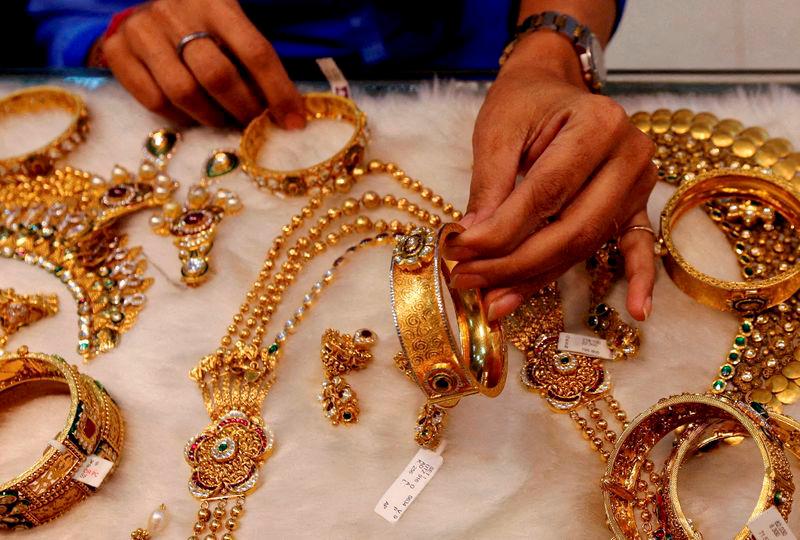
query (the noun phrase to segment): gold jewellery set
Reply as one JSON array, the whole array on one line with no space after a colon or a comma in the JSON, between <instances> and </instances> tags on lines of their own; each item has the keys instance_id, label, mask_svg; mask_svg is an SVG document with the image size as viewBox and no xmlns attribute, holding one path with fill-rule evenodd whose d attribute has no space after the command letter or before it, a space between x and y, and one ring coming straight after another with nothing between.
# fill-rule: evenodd
<instances>
[{"instance_id":1,"label":"gold jewellery set","mask_svg":"<svg viewBox=\"0 0 800 540\"><path fill-rule=\"evenodd\" d=\"M128 247L119 219L143 208L157 211L149 221L155 232L171 236L178 250L182 280L189 286L201 285L210 275L209 257L219 222L243 207L238 195L215 184L239 167L263 190L280 196L309 198L271 240L257 276L215 350L191 369L210 420L183 448L190 470L187 488L201 503L189 539L232 540L243 514L246 496L258 487L262 468L277 441L262 413L287 342L343 266L356 253L375 246L392 246L389 268L390 301L400 349L393 362L425 395L413 435L418 445L432 449L440 445L448 411L467 395L498 396L507 377L506 337L526 355L520 378L527 389L542 396L552 410L568 415L607 466L601 482L609 527L618 539L700 538L697 524L686 516L678 497L678 471L687 460L722 440L734 443L751 436L763 460L763 482L752 518L773 507L786 519L795 495L789 458L800 456L800 424L782 413L782 405L800 400L800 356L795 347L800 318L797 221L800 217L800 203L794 183L800 160L786 139L770 139L764 130L686 110L634 114L630 119L657 143L656 164L662 179L679 186L662 213L655 247L675 285L698 301L739 316L739 329L706 391L665 398L631 420L616 398L602 357L563 350L564 312L557 284L546 286L500 324L489 321L482 291L449 289L449 273L455 264L441 249L448 238L461 232L459 210L394 164L364 158L368 138L366 116L348 99L321 92L304 95L307 120L338 119L354 125L353 136L333 157L302 170L280 171L258 165L258 154L275 128L266 112L246 128L238 150L214 150L182 204L171 200L178 183L165 172L181 136L170 129L155 130L146 138L143 160L135 174L117 165L108 179L55 163L86 136L87 112L80 98L53 87L20 91L0 101L4 115L61 107L76 119L54 143L26 155L0 160L0 255L47 270L65 284L79 309L78 352L87 360L112 348L133 325L150 286L140 248ZM0 529L30 528L55 518L94 491L119 462L124 428L119 409L102 386L57 356L33 353L22 347L0 356L0 405L33 392L68 389L72 398L69 420L31 468L0 486ZM324 380L319 397L324 416L334 425L356 423L362 411L354 390L344 377L371 364L377 335L366 328L349 335L330 328L322 335L320 351ZM616 239L608 241L585 265L591 278L586 324L608 346L610 360L637 361L641 336L604 299L624 268ZM700 205L729 240L742 267L742 281L722 281L697 271L676 249L671 232L677 219ZM57 297L0 289L0 345L21 328L58 312ZM272 319L309 262L331 252L329 268L308 289L288 321ZM370 176L386 176L409 193L408 198L366 190L358 199L344 195ZM163 504L131 538L147 540L164 528ZM661 467L649 456L656 443L677 432L674 448ZM405 220L378 217L389 210L407 215ZM736 538L750 538L746 526Z\"/></svg>"}]
</instances>

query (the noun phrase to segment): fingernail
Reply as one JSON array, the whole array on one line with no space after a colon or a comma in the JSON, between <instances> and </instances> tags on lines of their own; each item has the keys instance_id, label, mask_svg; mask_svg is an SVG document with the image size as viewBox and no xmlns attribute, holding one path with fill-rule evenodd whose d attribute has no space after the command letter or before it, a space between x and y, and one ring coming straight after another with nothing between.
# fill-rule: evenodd
<instances>
[{"instance_id":1,"label":"fingernail","mask_svg":"<svg viewBox=\"0 0 800 540\"><path fill-rule=\"evenodd\" d=\"M488 287L489 283L483 276L476 274L457 274L452 276L449 284L450 288L457 289L471 289Z\"/></svg>"},{"instance_id":2,"label":"fingernail","mask_svg":"<svg viewBox=\"0 0 800 540\"><path fill-rule=\"evenodd\" d=\"M301 115L295 112L289 112L284 118L284 125L286 129L293 130L304 128L306 123L305 118Z\"/></svg>"},{"instance_id":3,"label":"fingernail","mask_svg":"<svg viewBox=\"0 0 800 540\"><path fill-rule=\"evenodd\" d=\"M461 220L457 222L467 230L474 222L477 216L473 212L469 212L463 216Z\"/></svg>"},{"instance_id":4,"label":"fingernail","mask_svg":"<svg viewBox=\"0 0 800 540\"><path fill-rule=\"evenodd\" d=\"M451 246L445 243L444 250L445 257L449 260L462 261L471 260L477 257L478 253L474 250L466 247Z\"/></svg>"},{"instance_id":5,"label":"fingernail","mask_svg":"<svg viewBox=\"0 0 800 540\"><path fill-rule=\"evenodd\" d=\"M652 312L652 296L648 296L643 303L642 309L644 314L644 320L647 320L650 315Z\"/></svg>"},{"instance_id":6,"label":"fingernail","mask_svg":"<svg viewBox=\"0 0 800 540\"><path fill-rule=\"evenodd\" d=\"M507 293L491 303L489 306L487 314L489 321L494 321L511 313L524 301L523 296L517 293Z\"/></svg>"}]
</instances>

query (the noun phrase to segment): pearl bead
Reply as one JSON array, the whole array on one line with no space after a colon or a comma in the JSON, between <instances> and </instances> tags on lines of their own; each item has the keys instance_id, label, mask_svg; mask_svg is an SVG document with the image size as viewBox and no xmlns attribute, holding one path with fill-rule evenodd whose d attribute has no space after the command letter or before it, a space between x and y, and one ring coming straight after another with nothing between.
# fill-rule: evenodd
<instances>
[{"instance_id":1,"label":"pearl bead","mask_svg":"<svg viewBox=\"0 0 800 540\"><path fill-rule=\"evenodd\" d=\"M130 175L126 169L118 165L117 165L112 168L111 176L112 180L116 182L123 182L128 180Z\"/></svg>"},{"instance_id":2,"label":"pearl bead","mask_svg":"<svg viewBox=\"0 0 800 540\"><path fill-rule=\"evenodd\" d=\"M163 530L166 524L167 517L166 512L166 507L162 504L159 508L152 512L152 513L148 520L147 528L151 533L156 532Z\"/></svg>"},{"instance_id":3,"label":"pearl bead","mask_svg":"<svg viewBox=\"0 0 800 540\"><path fill-rule=\"evenodd\" d=\"M157 170L154 165L150 162L145 161L140 165L139 172L139 176L143 179L151 179L156 176Z\"/></svg>"},{"instance_id":4,"label":"pearl bead","mask_svg":"<svg viewBox=\"0 0 800 540\"><path fill-rule=\"evenodd\" d=\"M189 203L196 207L203 206L207 201L209 197L208 191L203 187L198 185L194 185L189 189L188 198Z\"/></svg>"},{"instance_id":5,"label":"pearl bead","mask_svg":"<svg viewBox=\"0 0 800 540\"><path fill-rule=\"evenodd\" d=\"M165 217L169 219L173 219L177 217L181 212L181 208L179 204L173 201L169 201L163 205L162 210Z\"/></svg>"},{"instance_id":6,"label":"pearl bead","mask_svg":"<svg viewBox=\"0 0 800 540\"><path fill-rule=\"evenodd\" d=\"M156 214L155 214L150 217L149 222L150 226L154 229L157 229L161 227L164 223L164 221L163 216Z\"/></svg>"}]
</instances>

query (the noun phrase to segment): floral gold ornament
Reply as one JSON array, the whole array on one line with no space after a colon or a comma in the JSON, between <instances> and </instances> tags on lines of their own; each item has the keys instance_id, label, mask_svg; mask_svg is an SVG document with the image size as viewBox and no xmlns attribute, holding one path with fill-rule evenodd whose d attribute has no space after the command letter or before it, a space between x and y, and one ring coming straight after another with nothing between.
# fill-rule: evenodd
<instances>
[{"instance_id":1,"label":"floral gold ornament","mask_svg":"<svg viewBox=\"0 0 800 540\"><path fill-rule=\"evenodd\" d=\"M22 295L16 293L14 289L0 289L0 338L0 348L4 347L7 343L10 335L16 333L20 328L34 323L46 317L54 315L58 312L58 297L54 294L44 294Z\"/></svg>"},{"instance_id":2,"label":"floral gold ornament","mask_svg":"<svg viewBox=\"0 0 800 540\"><path fill-rule=\"evenodd\" d=\"M285 171L267 169L258 164L259 153L269 137L271 130L277 129L270 117L268 110L251 122L245 130L240 143L239 153L244 171L251 177L258 187L275 195L298 196L319 194L322 187L326 186L339 191L348 191L353 182L352 172L363 160L367 139L366 115L351 100L329 93L312 92L302 95L306 119L312 121L321 119L342 120L353 125L354 131L344 147L328 159L304 169Z\"/></svg>"},{"instance_id":3,"label":"floral gold ornament","mask_svg":"<svg viewBox=\"0 0 800 540\"><path fill-rule=\"evenodd\" d=\"M794 488L791 470L779 438L771 432L770 425L757 410L741 402L734 402L702 394L684 394L664 399L635 418L622 434L609 459L602 485L606 514L615 537L622 539L641 539L635 514L639 499L636 494L638 473L644 458L658 442L677 428L686 425L714 426L713 421L730 420L740 425L755 441L763 462L763 479L758 501L748 521L773 505L785 519L790 512ZM681 509L677 491L677 471L693 444L708 428L689 427L691 437L684 438L663 476L667 487L661 492L664 502L659 511L660 528L652 535L657 538L693 539L699 536ZM745 526L735 538L742 540L752 537L749 529Z\"/></svg>"},{"instance_id":4,"label":"floral gold ornament","mask_svg":"<svg viewBox=\"0 0 800 540\"><path fill-rule=\"evenodd\" d=\"M373 357L370 350L377 341L377 335L369 329L359 329L352 335L346 335L332 329L326 329L321 339L321 359L323 364L325 379L322 384L322 389L318 397L325 415L333 425L357 423L360 414L359 401L355 392L348 382L344 379L344 375L353 371L364 369Z\"/></svg>"},{"instance_id":5,"label":"floral gold ornament","mask_svg":"<svg viewBox=\"0 0 800 540\"><path fill-rule=\"evenodd\" d=\"M50 174L54 167L54 162L63 157L84 141L89 130L89 117L88 110L82 97L54 86L38 86L19 90L0 99L0 119L11 116L27 114L48 110L63 110L69 113L72 118L67 128L53 140L44 146L20 156L0 158L0 177L19 175L32 178L37 176Z\"/></svg>"},{"instance_id":6,"label":"floral gold ornament","mask_svg":"<svg viewBox=\"0 0 800 540\"><path fill-rule=\"evenodd\" d=\"M28 470L13 478L0 484L0 529L14 530L31 528L57 518L94 493L97 489L75 479L76 473L91 455L111 462L112 473L119 461L123 443L124 429L119 409L101 384L82 373L58 356L30 352L24 347L17 351L0 356L0 394L11 399L17 390L43 391L53 387L42 383L47 383L66 386L71 396L71 403L67 420L63 428L46 447L43 453Z\"/></svg>"},{"instance_id":7,"label":"floral gold ornament","mask_svg":"<svg viewBox=\"0 0 800 540\"><path fill-rule=\"evenodd\" d=\"M428 403L446 407L455 406L463 396L478 393L491 397L497 396L504 386L507 370L506 350L499 322L489 322L481 290L447 289L454 304L457 317L458 335L453 335L445 306L443 284L449 283L449 266L454 262L445 260L441 251L441 245L449 236L464 231L458 224L446 224L436 233L427 227L413 229L410 233L397 237L391 265L391 300L395 324L404 356L407 360L415 381L426 396Z\"/></svg>"},{"instance_id":8,"label":"floral gold ornament","mask_svg":"<svg viewBox=\"0 0 800 540\"><path fill-rule=\"evenodd\" d=\"M188 190L187 199L183 206L171 201L164 204L159 212L153 215L150 220L151 227L158 234L172 236L181 261L181 278L188 286L197 286L207 281L209 269L209 255L215 241L217 226L224 216L238 213L242 207L241 199L228 189L220 188L213 193L208 189L214 181L236 169L239 162L235 153L228 150L215 150L203 168L204 176L199 183L191 185Z\"/></svg>"},{"instance_id":9,"label":"floral gold ornament","mask_svg":"<svg viewBox=\"0 0 800 540\"><path fill-rule=\"evenodd\" d=\"M720 280L697 271L676 249L671 234L674 223L681 215L694 206L723 197L745 197L776 211L796 225L795 221L800 220L800 202L795 187L786 180L754 171L740 171L723 170L708 172L682 184L665 206L660 219L661 226L658 245L666 271L679 288L700 302L718 309L744 314L748 314L764 310L787 299L800 287L800 264L792 265L778 275L764 279L734 282Z\"/></svg>"}]
</instances>

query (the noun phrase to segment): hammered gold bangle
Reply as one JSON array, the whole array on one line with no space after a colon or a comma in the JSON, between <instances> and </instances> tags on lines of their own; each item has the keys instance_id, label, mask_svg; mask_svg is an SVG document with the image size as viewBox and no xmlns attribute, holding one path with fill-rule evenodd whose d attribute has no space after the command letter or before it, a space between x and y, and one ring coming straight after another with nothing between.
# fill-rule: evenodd
<instances>
[{"instance_id":1,"label":"hammered gold bangle","mask_svg":"<svg viewBox=\"0 0 800 540\"><path fill-rule=\"evenodd\" d=\"M741 402L734 402L704 394L683 394L662 400L636 417L621 435L610 457L602 483L605 510L612 531L618 539L640 539L634 511L637 505L636 483L647 454L665 437L677 428L687 425L693 430L679 447L665 475L670 476L667 489L662 489L664 514L661 518L663 531L676 540L699 538L681 510L677 494L677 470L691 450L697 448L707 430L705 426L720 421L737 423L756 443L764 465L762 487L751 519L773 505L785 519L790 512L794 488L791 471L781 442L772 432L769 422L762 413ZM740 540L749 538L749 530L745 528L735 537Z\"/></svg>"},{"instance_id":2,"label":"hammered gold bangle","mask_svg":"<svg viewBox=\"0 0 800 540\"><path fill-rule=\"evenodd\" d=\"M50 173L54 167L54 162L67 154L76 146L84 141L89 128L88 110L84 101L77 95L57 87L39 86L21 90L10 94L0 99L0 121L5 117L53 109L62 109L70 113L73 117L68 127L57 137L46 145L23 155L0 158L0 177L19 174L30 176L44 175Z\"/></svg>"},{"instance_id":3,"label":"hammered gold bangle","mask_svg":"<svg viewBox=\"0 0 800 540\"><path fill-rule=\"evenodd\" d=\"M0 530L28 529L57 518L95 492L96 488L73 478L89 456L95 455L112 462L112 472L119 461L124 435L123 421L119 409L102 385L87 375L81 374L59 356L28 352L24 347L17 351L0 356L0 406L25 396L42 393L63 392L65 386L71 396L71 404L66 423L33 466L23 473L0 485Z\"/></svg>"},{"instance_id":4,"label":"hammered gold bangle","mask_svg":"<svg viewBox=\"0 0 800 540\"><path fill-rule=\"evenodd\" d=\"M739 198L749 200L777 212L792 224L800 227L800 201L796 188L786 180L751 170L717 170L699 175L693 180L684 182L675 192L662 211L660 219L660 230L657 250L662 257L665 269L672 280L681 290L701 303L723 311L730 311L740 314L750 314L764 310L787 299L800 288L800 263L796 263L781 273L770 278L747 281L727 281L715 278L699 271L690 264L677 250L672 237L672 229L676 221L688 210L706 202L721 198Z\"/></svg>"},{"instance_id":5,"label":"hammered gold bangle","mask_svg":"<svg viewBox=\"0 0 800 540\"><path fill-rule=\"evenodd\" d=\"M267 110L251 122L244 131L240 143L239 154L243 170L252 178L259 188L276 195L297 196L318 194L323 186L335 187L337 178L349 177L353 168L363 161L367 140L366 115L349 99L329 93L304 93L303 99L307 121L322 119L341 120L354 124L354 132L344 147L330 158L306 168L285 171L268 169L258 165L258 155L268 139L270 131L275 128ZM350 185L349 179L345 184Z\"/></svg>"},{"instance_id":6,"label":"hammered gold bangle","mask_svg":"<svg viewBox=\"0 0 800 540\"><path fill-rule=\"evenodd\" d=\"M442 290L449 279L449 269L456 263L444 259L441 248L447 238L464 230L460 225L451 223L443 226L437 233L425 227L415 228L410 234L398 237L391 264L391 300L395 325L404 355L407 359L415 381L426 395L430 403L446 407L455 406L462 396L479 393L492 397L499 395L504 385L507 373L506 351L500 322L489 322L482 293L479 289L465 290L448 289L455 307L459 336L453 336Z\"/></svg>"}]
</instances>

